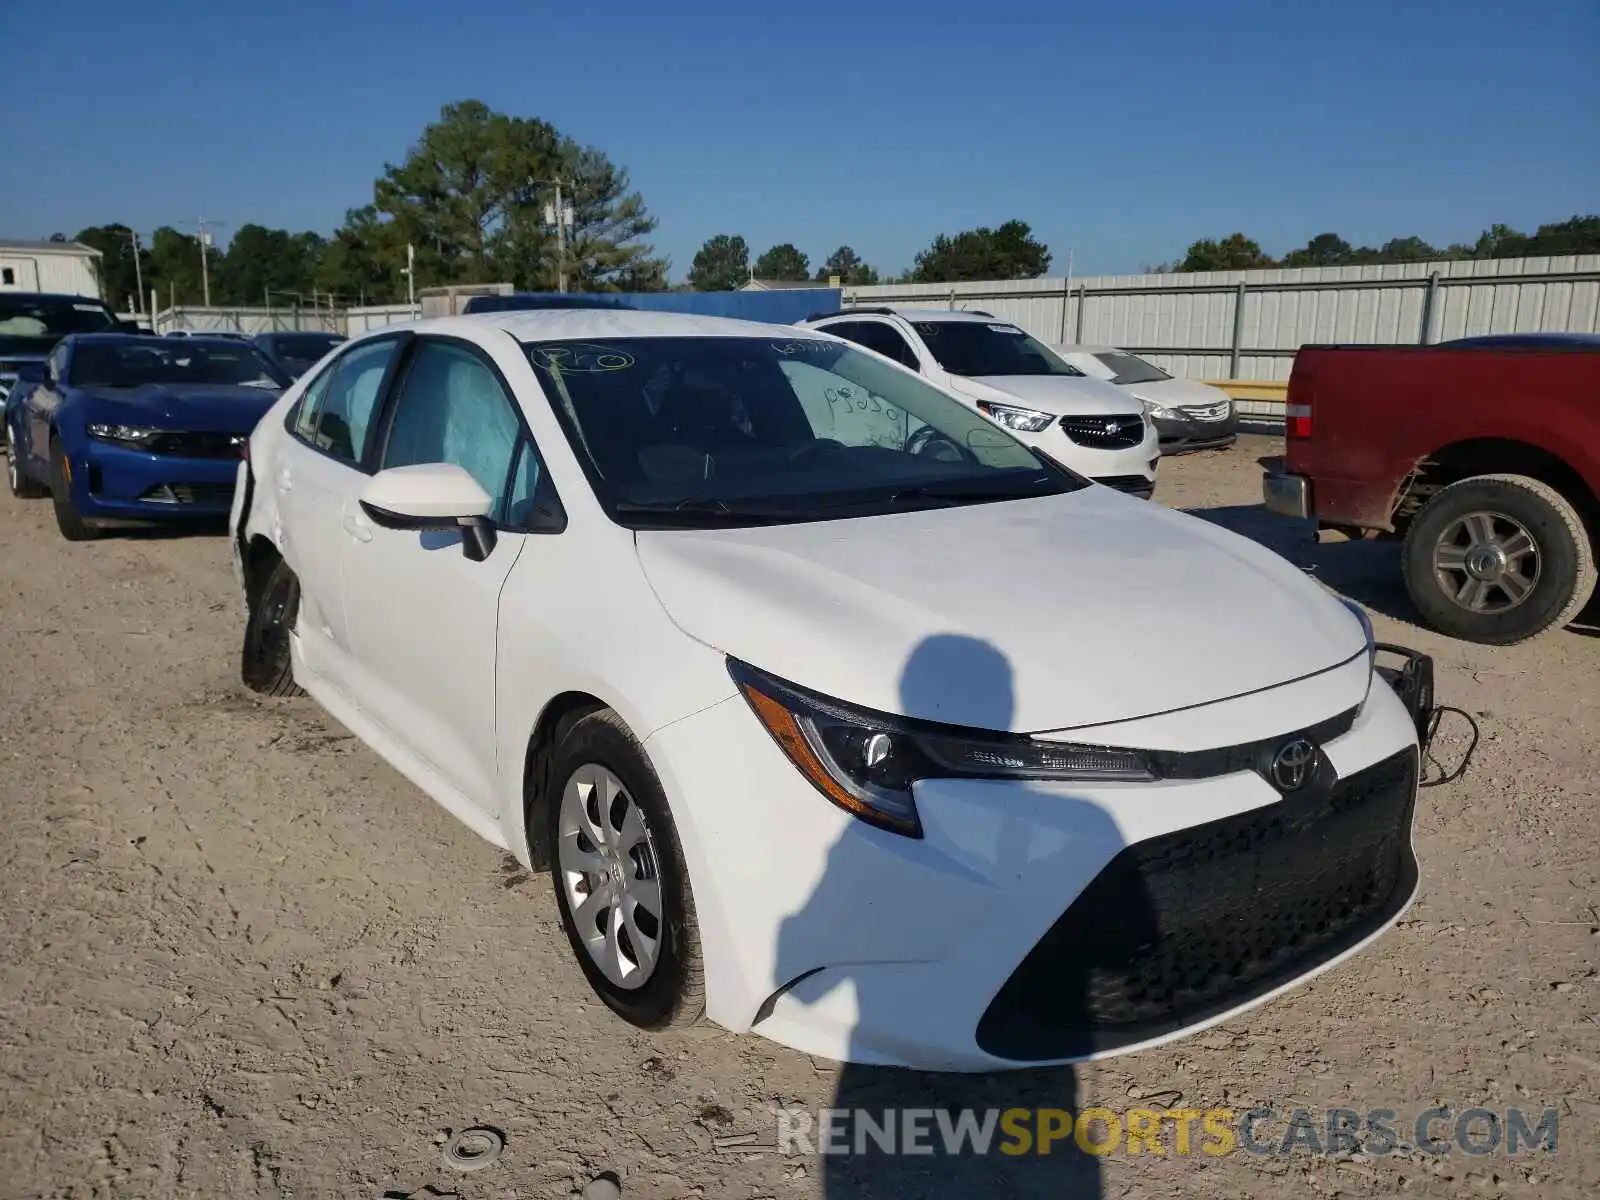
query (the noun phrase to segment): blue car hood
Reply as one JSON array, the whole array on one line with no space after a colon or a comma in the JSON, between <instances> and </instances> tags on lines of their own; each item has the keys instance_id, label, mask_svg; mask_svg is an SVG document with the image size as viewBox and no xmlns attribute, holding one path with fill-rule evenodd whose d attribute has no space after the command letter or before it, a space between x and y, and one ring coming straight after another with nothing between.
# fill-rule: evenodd
<instances>
[{"instance_id":1,"label":"blue car hood","mask_svg":"<svg viewBox=\"0 0 1600 1200\"><path fill-rule=\"evenodd\" d=\"M136 388L89 388L80 392L85 401L85 421L138 425L203 432L249 433L281 394L277 389L218 385L149 384Z\"/></svg>"}]
</instances>

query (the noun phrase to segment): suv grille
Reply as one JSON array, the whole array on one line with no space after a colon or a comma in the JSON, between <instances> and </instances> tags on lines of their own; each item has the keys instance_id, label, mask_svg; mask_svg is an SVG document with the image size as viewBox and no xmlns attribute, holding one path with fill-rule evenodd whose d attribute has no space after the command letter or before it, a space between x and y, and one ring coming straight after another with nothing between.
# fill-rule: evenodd
<instances>
[{"instance_id":1,"label":"suv grille","mask_svg":"<svg viewBox=\"0 0 1600 1200\"><path fill-rule=\"evenodd\" d=\"M1060 424L1069 439L1080 446L1104 449L1122 449L1139 445L1145 437L1145 424L1141 415L1081 416L1071 415L1061 418Z\"/></svg>"},{"instance_id":2,"label":"suv grille","mask_svg":"<svg viewBox=\"0 0 1600 1200\"><path fill-rule=\"evenodd\" d=\"M1037 943L990 1004L977 1029L977 1042L990 1053L1020 1061L1074 1057L1156 1037L1228 1010L1283 984L1353 946L1399 912L1415 888L1416 866L1410 838L1417 774L1415 750L1408 749L1326 788L1309 788L1262 808L1134 844L1117 855Z\"/></svg>"}]
</instances>

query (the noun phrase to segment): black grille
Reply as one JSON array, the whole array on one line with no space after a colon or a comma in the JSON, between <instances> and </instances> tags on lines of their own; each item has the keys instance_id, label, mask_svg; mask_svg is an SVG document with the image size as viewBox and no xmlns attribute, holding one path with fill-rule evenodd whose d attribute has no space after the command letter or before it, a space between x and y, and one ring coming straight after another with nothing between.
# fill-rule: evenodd
<instances>
[{"instance_id":1,"label":"black grille","mask_svg":"<svg viewBox=\"0 0 1600 1200\"><path fill-rule=\"evenodd\" d=\"M194 458L240 459L248 435L207 432L173 431L163 433L141 446L153 453Z\"/></svg>"},{"instance_id":2,"label":"black grille","mask_svg":"<svg viewBox=\"0 0 1600 1200\"><path fill-rule=\"evenodd\" d=\"M1124 476L1104 476L1094 478L1096 482L1144 499L1149 499L1154 491L1154 481L1142 475L1126 475Z\"/></svg>"},{"instance_id":3,"label":"black grille","mask_svg":"<svg viewBox=\"0 0 1600 1200\"><path fill-rule=\"evenodd\" d=\"M1310 787L1266 807L1138 843L1120 852L1035 946L992 1001L977 1028L977 1042L991 1054L1020 1061L1080 1056L1170 1033L1268 992L1350 948L1396 914L1415 889L1416 865L1410 842L1416 780L1416 752L1409 749L1330 786Z\"/></svg>"},{"instance_id":4,"label":"black grille","mask_svg":"<svg viewBox=\"0 0 1600 1200\"><path fill-rule=\"evenodd\" d=\"M149 488L139 496L141 500L185 506L231 507L235 487L230 484L171 484Z\"/></svg>"},{"instance_id":5,"label":"black grille","mask_svg":"<svg viewBox=\"0 0 1600 1200\"><path fill-rule=\"evenodd\" d=\"M1143 417L1136 415L1089 416L1069 415L1061 418L1060 424L1069 439L1080 446L1104 449L1121 449L1139 445L1145 439Z\"/></svg>"}]
</instances>

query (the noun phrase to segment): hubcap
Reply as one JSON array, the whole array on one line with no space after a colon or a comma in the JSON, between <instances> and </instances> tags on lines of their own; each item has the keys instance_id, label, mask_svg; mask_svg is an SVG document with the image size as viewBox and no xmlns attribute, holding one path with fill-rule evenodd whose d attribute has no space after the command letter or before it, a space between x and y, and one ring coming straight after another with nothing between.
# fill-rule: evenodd
<instances>
[{"instance_id":1,"label":"hubcap","mask_svg":"<svg viewBox=\"0 0 1600 1200\"><path fill-rule=\"evenodd\" d=\"M617 776L604 766L591 763L580 766L567 781L561 797L558 828L557 863L560 885L579 935L592 961L613 984L629 990L644 986L658 965L663 927L663 907L657 855L642 812Z\"/></svg>"},{"instance_id":2,"label":"hubcap","mask_svg":"<svg viewBox=\"0 0 1600 1200\"><path fill-rule=\"evenodd\" d=\"M1447 526L1435 543L1433 561L1439 587L1458 605L1477 614L1495 614L1515 608L1531 596L1540 578L1542 559L1538 545L1523 525L1502 513L1474 512L1462 516Z\"/></svg>"}]
</instances>

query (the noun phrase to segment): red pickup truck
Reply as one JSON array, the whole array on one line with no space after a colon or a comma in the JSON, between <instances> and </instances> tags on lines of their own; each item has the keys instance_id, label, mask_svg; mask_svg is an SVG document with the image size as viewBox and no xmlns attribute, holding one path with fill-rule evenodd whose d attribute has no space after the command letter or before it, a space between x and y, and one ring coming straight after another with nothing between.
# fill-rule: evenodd
<instances>
[{"instance_id":1,"label":"red pickup truck","mask_svg":"<svg viewBox=\"0 0 1600 1200\"><path fill-rule=\"evenodd\" d=\"M1600 537L1600 335L1563 334L1484 337L1430 347L1305 347L1296 356L1287 396L1286 455L1281 468L1269 467L1263 486L1267 508L1355 536L1403 537L1402 568L1408 591L1428 625L1476 643L1510 644L1568 624L1595 591L1597 541Z\"/></svg>"}]
</instances>

